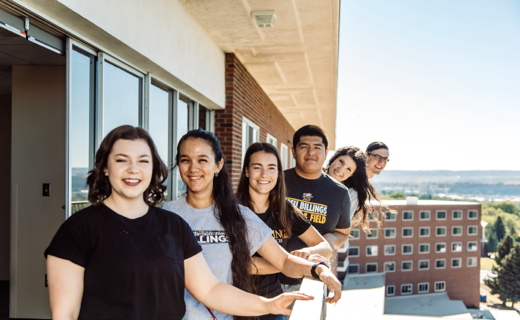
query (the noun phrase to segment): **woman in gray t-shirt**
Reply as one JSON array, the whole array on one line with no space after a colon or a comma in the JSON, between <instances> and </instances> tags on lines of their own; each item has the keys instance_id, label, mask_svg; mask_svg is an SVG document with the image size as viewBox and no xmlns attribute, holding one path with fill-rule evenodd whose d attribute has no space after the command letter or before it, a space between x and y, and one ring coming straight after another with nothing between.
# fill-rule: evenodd
<instances>
[{"instance_id":1,"label":"woman in gray t-shirt","mask_svg":"<svg viewBox=\"0 0 520 320\"><path fill-rule=\"evenodd\" d=\"M190 131L181 138L177 146L176 162L182 179L187 187L186 197L165 204L163 208L174 212L184 218L190 226L203 250L202 252L210 268L219 280L249 292L253 292L253 277L251 273L251 256L256 252L263 256L275 267L289 276L297 278L316 275L336 294L332 302L339 300L341 293L341 284L327 267L321 264L316 264L289 254L281 248L271 236L271 230L250 210L238 204L233 192L230 179L224 166L224 159L218 139L211 133L201 129ZM186 291L185 298L187 309L185 319L210 320L215 317L220 320L232 319L231 315L216 312L207 308ZM284 314L290 314L289 309Z\"/></svg>"}]
</instances>

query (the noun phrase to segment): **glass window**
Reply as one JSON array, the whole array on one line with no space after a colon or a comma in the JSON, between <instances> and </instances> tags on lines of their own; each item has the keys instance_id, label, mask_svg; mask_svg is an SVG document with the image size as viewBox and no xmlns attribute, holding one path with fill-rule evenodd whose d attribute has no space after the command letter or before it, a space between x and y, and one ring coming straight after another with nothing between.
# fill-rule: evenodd
<instances>
[{"instance_id":1,"label":"glass window","mask_svg":"<svg viewBox=\"0 0 520 320\"><path fill-rule=\"evenodd\" d=\"M377 239L378 237L378 230L376 229L371 229L369 233L366 234L366 238L369 239Z\"/></svg>"},{"instance_id":2,"label":"glass window","mask_svg":"<svg viewBox=\"0 0 520 320\"><path fill-rule=\"evenodd\" d=\"M136 76L106 61L104 65L103 94L103 137L107 135L112 129L122 125L140 126L140 117L141 102L142 92L142 78Z\"/></svg>"},{"instance_id":3,"label":"glass window","mask_svg":"<svg viewBox=\"0 0 520 320\"><path fill-rule=\"evenodd\" d=\"M386 288L387 292L387 296L394 296L395 294L395 286L393 285L388 286Z\"/></svg>"},{"instance_id":4,"label":"glass window","mask_svg":"<svg viewBox=\"0 0 520 320\"><path fill-rule=\"evenodd\" d=\"M452 245L452 252L462 252L462 243L460 242L453 242Z\"/></svg>"},{"instance_id":5,"label":"glass window","mask_svg":"<svg viewBox=\"0 0 520 320\"><path fill-rule=\"evenodd\" d=\"M405 285L401 285L401 294L404 295L411 294L412 292L412 284L403 284Z\"/></svg>"},{"instance_id":6,"label":"glass window","mask_svg":"<svg viewBox=\"0 0 520 320\"><path fill-rule=\"evenodd\" d=\"M460 210L455 210L452 212L453 216L453 220L461 220L462 218L462 211Z\"/></svg>"},{"instance_id":7,"label":"glass window","mask_svg":"<svg viewBox=\"0 0 520 320\"><path fill-rule=\"evenodd\" d=\"M395 262L385 262L384 264L385 270L385 272L394 272L395 270Z\"/></svg>"},{"instance_id":8,"label":"glass window","mask_svg":"<svg viewBox=\"0 0 520 320\"><path fill-rule=\"evenodd\" d=\"M436 246L436 252L439 253L445 253L446 251L446 244L444 243L437 243Z\"/></svg>"},{"instance_id":9,"label":"glass window","mask_svg":"<svg viewBox=\"0 0 520 320\"><path fill-rule=\"evenodd\" d=\"M456 226L452 227L452 235L455 236L461 236L462 234L462 227L460 226Z\"/></svg>"},{"instance_id":10,"label":"glass window","mask_svg":"<svg viewBox=\"0 0 520 320\"><path fill-rule=\"evenodd\" d=\"M406 245L402 245L402 254L412 254L413 252L413 245L409 244L404 244Z\"/></svg>"},{"instance_id":11,"label":"glass window","mask_svg":"<svg viewBox=\"0 0 520 320\"><path fill-rule=\"evenodd\" d=\"M471 257L467 258L467 266L470 267L476 267L477 265L477 258L475 257Z\"/></svg>"},{"instance_id":12,"label":"glass window","mask_svg":"<svg viewBox=\"0 0 520 320\"><path fill-rule=\"evenodd\" d=\"M444 269L445 267L445 259L437 259L436 262L436 269Z\"/></svg>"},{"instance_id":13,"label":"glass window","mask_svg":"<svg viewBox=\"0 0 520 320\"><path fill-rule=\"evenodd\" d=\"M259 141L259 127L251 121L245 118L243 118L242 129L242 161L249 146L254 143Z\"/></svg>"},{"instance_id":14,"label":"glass window","mask_svg":"<svg viewBox=\"0 0 520 320\"><path fill-rule=\"evenodd\" d=\"M375 220L379 218L379 212L377 211L375 211L373 215L372 212L368 212L368 219L371 221L377 221Z\"/></svg>"},{"instance_id":15,"label":"glass window","mask_svg":"<svg viewBox=\"0 0 520 320\"><path fill-rule=\"evenodd\" d=\"M418 286L418 292L421 293L428 293L429 291L429 283L419 283Z\"/></svg>"},{"instance_id":16,"label":"glass window","mask_svg":"<svg viewBox=\"0 0 520 320\"><path fill-rule=\"evenodd\" d=\"M419 263L419 270L428 270L429 268L429 260L420 260Z\"/></svg>"},{"instance_id":17,"label":"glass window","mask_svg":"<svg viewBox=\"0 0 520 320\"><path fill-rule=\"evenodd\" d=\"M468 226L468 235L477 235L478 231L477 226Z\"/></svg>"},{"instance_id":18,"label":"glass window","mask_svg":"<svg viewBox=\"0 0 520 320\"><path fill-rule=\"evenodd\" d=\"M288 168L288 148L285 144L281 143L280 154L280 159L282 163L282 166L284 170Z\"/></svg>"},{"instance_id":19,"label":"glass window","mask_svg":"<svg viewBox=\"0 0 520 320\"><path fill-rule=\"evenodd\" d=\"M386 228L385 231L385 238L395 238L396 234L396 229L394 228Z\"/></svg>"},{"instance_id":20,"label":"glass window","mask_svg":"<svg viewBox=\"0 0 520 320\"><path fill-rule=\"evenodd\" d=\"M350 231L350 239L359 239L359 229L353 229L351 230Z\"/></svg>"},{"instance_id":21,"label":"glass window","mask_svg":"<svg viewBox=\"0 0 520 320\"><path fill-rule=\"evenodd\" d=\"M413 211L403 211L403 220L407 221L408 220L413 220Z\"/></svg>"},{"instance_id":22,"label":"glass window","mask_svg":"<svg viewBox=\"0 0 520 320\"><path fill-rule=\"evenodd\" d=\"M395 245L385 245L384 250L384 255L395 255L396 250L395 249Z\"/></svg>"},{"instance_id":23,"label":"glass window","mask_svg":"<svg viewBox=\"0 0 520 320\"><path fill-rule=\"evenodd\" d=\"M355 257L359 256L359 247L350 247L348 250L348 256L351 257Z\"/></svg>"},{"instance_id":24,"label":"glass window","mask_svg":"<svg viewBox=\"0 0 520 320\"><path fill-rule=\"evenodd\" d=\"M476 210L469 210L468 213L468 219L472 219L471 220L479 218L478 217L478 211Z\"/></svg>"},{"instance_id":25,"label":"glass window","mask_svg":"<svg viewBox=\"0 0 520 320\"><path fill-rule=\"evenodd\" d=\"M403 228L402 231L403 237L413 237L413 228Z\"/></svg>"},{"instance_id":26,"label":"glass window","mask_svg":"<svg viewBox=\"0 0 520 320\"><path fill-rule=\"evenodd\" d=\"M420 211L420 220L430 220L430 211Z\"/></svg>"},{"instance_id":27,"label":"glass window","mask_svg":"<svg viewBox=\"0 0 520 320\"><path fill-rule=\"evenodd\" d=\"M366 252L367 256L377 256L378 254L378 246L376 245L374 246L367 246L366 248Z\"/></svg>"},{"instance_id":28,"label":"glass window","mask_svg":"<svg viewBox=\"0 0 520 320\"><path fill-rule=\"evenodd\" d=\"M177 141L176 145L183 135L187 133L189 129L189 108L190 100L186 97L180 94L177 103L177 114L176 127ZM177 174L177 196L184 194L186 191L186 187L184 183L181 178L180 174Z\"/></svg>"},{"instance_id":29,"label":"glass window","mask_svg":"<svg viewBox=\"0 0 520 320\"><path fill-rule=\"evenodd\" d=\"M95 86L95 56L81 51L75 48L73 49L71 57L71 85L70 89L71 101L70 107L69 140L69 148L71 175L70 179L71 193L71 206L69 212L73 214L89 205L88 199L88 188L86 181L89 169L92 166L94 149L92 127L93 129L93 114Z\"/></svg>"},{"instance_id":30,"label":"glass window","mask_svg":"<svg viewBox=\"0 0 520 320\"><path fill-rule=\"evenodd\" d=\"M348 268L347 269L347 273L350 274L358 274L359 272L359 265L357 264L349 264Z\"/></svg>"},{"instance_id":31,"label":"glass window","mask_svg":"<svg viewBox=\"0 0 520 320\"><path fill-rule=\"evenodd\" d=\"M413 267L413 265L412 261L403 261L402 264L402 271L411 271Z\"/></svg>"},{"instance_id":32,"label":"glass window","mask_svg":"<svg viewBox=\"0 0 520 320\"><path fill-rule=\"evenodd\" d=\"M385 213L385 220L388 221L395 221L396 219L396 214L397 213L388 211L386 212Z\"/></svg>"},{"instance_id":33,"label":"glass window","mask_svg":"<svg viewBox=\"0 0 520 320\"><path fill-rule=\"evenodd\" d=\"M477 251L478 249L477 242L468 242L468 251L472 252L473 251Z\"/></svg>"},{"instance_id":34,"label":"glass window","mask_svg":"<svg viewBox=\"0 0 520 320\"><path fill-rule=\"evenodd\" d=\"M446 220L447 215L446 211L438 211L436 212L437 216L437 220Z\"/></svg>"},{"instance_id":35,"label":"glass window","mask_svg":"<svg viewBox=\"0 0 520 320\"><path fill-rule=\"evenodd\" d=\"M430 235L430 228L428 227L420 227L420 237L429 237Z\"/></svg>"},{"instance_id":36,"label":"glass window","mask_svg":"<svg viewBox=\"0 0 520 320\"><path fill-rule=\"evenodd\" d=\"M445 281L441 281L439 282L435 282L435 290L436 292L445 291Z\"/></svg>"},{"instance_id":37,"label":"glass window","mask_svg":"<svg viewBox=\"0 0 520 320\"><path fill-rule=\"evenodd\" d=\"M204 130L208 131L210 130L209 123L210 118L209 116L210 110L207 108L199 104L199 110L198 115L199 119L198 123L198 127Z\"/></svg>"},{"instance_id":38,"label":"glass window","mask_svg":"<svg viewBox=\"0 0 520 320\"><path fill-rule=\"evenodd\" d=\"M169 148L168 144L169 130L169 122L170 92L164 90L153 84L150 86L149 111L149 132L157 148L159 155L165 164L170 165L168 162L168 152Z\"/></svg>"},{"instance_id":39,"label":"glass window","mask_svg":"<svg viewBox=\"0 0 520 320\"><path fill-rule=\"evenodd\" d=\"M272 145L276 148L277 148L277 139L273 137L273 136L268 133L267 135L266 142Z\"/></svg>"},{"instance_id":40,"label":"glass window","mask_svg":"<svg viewBox=\"0 0 520 320\"><path fill-rule=\"evenodd\" d=\"M419 252L422 253L429 253L429 244L420 244L419 248Z\"/></svg>"},{"instance_id":41,"label":"glass window","mask_svg":"<svg viewBox=\"0 0 520 320\"><path fill-rule=\"evenodd\" d=\"M377 263L367 263L366 266L366 273L372 273L377 272Z\"/></svg>"},{"instance_id":42,"label":"glass window","mask_svg":"<svg viewBox=\"0 0 520 320\"><path fill-rule=\"evenodd\" d=\"M436 227L436 236L446 236L446 227Z\"/></svg>"},{"instance_id":43,"label":"glass window","mask_svg":"<svg viewBox=\"0 0 520 320\"><path fill-rule=\"evenodd\" d=\"M452 261L452 265L451 263L452 268L460 268L461 266L461 258L453 258Z\"/></svg>"}]
</instances>

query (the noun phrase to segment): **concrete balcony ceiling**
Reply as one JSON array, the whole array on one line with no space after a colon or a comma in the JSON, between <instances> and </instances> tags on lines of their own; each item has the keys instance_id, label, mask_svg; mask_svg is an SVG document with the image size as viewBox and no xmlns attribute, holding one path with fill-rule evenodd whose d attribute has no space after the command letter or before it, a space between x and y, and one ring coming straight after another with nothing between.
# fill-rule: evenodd
<instances>
[{"instance_id":1,"label":"concrete balcony ceiling","mask_svg":"<svg viewBox=\"0 0 520 320\"><path fill-rule=\"evenodd\" d=\"M265 1L255 0L181 0L185 6L224 51L230 53L235 53L270 98L295 129L307 124L315 124L325 129L329 137L330 148L334 150L336 117L339 27L339 0L322 1L308 0ZM259 28L252 16L251 11L275 10L277 18L272 28Z\"/></svg>"}]
</instances>

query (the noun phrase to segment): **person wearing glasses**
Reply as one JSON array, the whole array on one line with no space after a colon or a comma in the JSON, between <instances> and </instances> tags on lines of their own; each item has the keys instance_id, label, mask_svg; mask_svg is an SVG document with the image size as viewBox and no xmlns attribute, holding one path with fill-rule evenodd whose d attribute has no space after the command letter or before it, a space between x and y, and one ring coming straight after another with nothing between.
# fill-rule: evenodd
<instances>
[{"instance_id":1,"label":"person wearing glasses","mask_svg":"<svg viewBox=\"0 0 520 320\"><path fill-rule=\"evenodd\" d=\"M389 149L387 145L380 141L376 141L369 144L367 148L365 153L367 161L367 173L368 179L372 179L375 175L379 175L383 170L386 166L386 164L390 161L389 156Z\"/></svg>"}]
</instances>

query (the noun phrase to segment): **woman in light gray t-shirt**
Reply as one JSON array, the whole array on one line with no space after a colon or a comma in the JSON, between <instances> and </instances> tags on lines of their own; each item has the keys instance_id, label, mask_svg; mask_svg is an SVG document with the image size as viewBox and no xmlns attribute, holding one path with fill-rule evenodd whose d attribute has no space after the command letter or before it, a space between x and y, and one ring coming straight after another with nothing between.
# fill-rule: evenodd
<instances>
[{"instance_id":1,"label":"woman in light gray t-shirt","mask_svg":"<svg viewBox=\"0 0 520 320\"><path fill-rule=\"evenodd\" d=\"M341 284L328 268L291 255L281 248L271 236L271 230L251 210L238 204L233 192L230 179L224 166L224 160L219 141L212 133L201 129L190 131L181 138L177 146L176 165L179 169L180 175L187 188L186 197L165 204L163 208L179 215L187 221L203 250L202 252L211 270L219 280L248 292L253 292L254 279L252 275L253 266L251 257L256 251L276 268L289 276L297 278L316 275L336 294L333 302L339 300L341 293ZM217 312L207 308L185 290L186 313L185 320L211 320L215 317L220 320L231 320L234 316ZM290 314L290 310L286 310L284 314Z\"/></svg>"}]
</instances>

